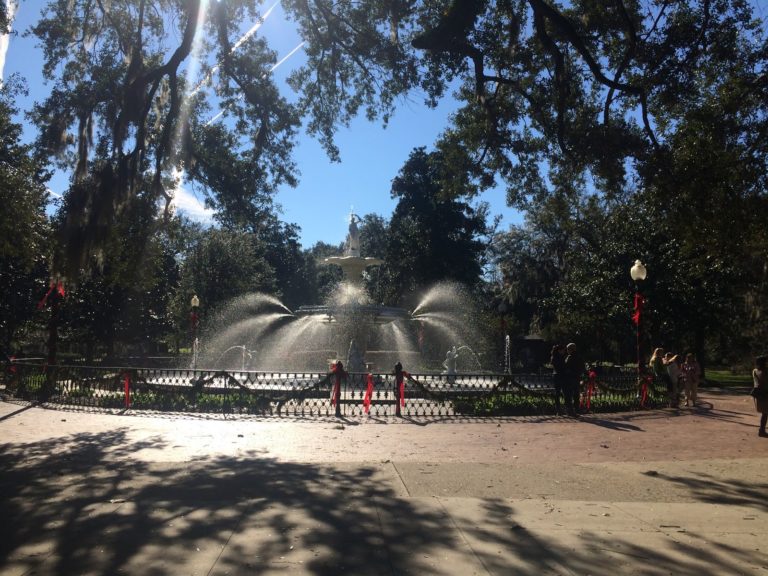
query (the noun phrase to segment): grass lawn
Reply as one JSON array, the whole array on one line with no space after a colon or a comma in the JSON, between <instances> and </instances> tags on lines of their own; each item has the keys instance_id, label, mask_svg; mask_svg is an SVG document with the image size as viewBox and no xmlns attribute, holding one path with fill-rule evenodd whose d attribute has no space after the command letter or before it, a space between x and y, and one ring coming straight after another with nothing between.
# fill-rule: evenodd
<instances>
[{"instance_id":1,"label":"grass lawn","mask_svg":"<svg viewBox=\"0 0 768 576\"><path fill-rule=\"evenodd\" d=\"M734 373L730 370L726 369L711 369L707 368L705 374L707 385L721 387L727 387L732 386L737 387L752 386L752 378L751 373Z\"/></svg>"}]
</instances>

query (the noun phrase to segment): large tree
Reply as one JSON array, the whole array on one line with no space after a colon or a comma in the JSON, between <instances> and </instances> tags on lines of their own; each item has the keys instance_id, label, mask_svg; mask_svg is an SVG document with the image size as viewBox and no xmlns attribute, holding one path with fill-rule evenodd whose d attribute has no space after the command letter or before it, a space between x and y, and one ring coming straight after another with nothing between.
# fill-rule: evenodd
<instances>
[{"instance_id":1,"label":"large tree","mask_svg":"<svg viewBox=\"0 0 768 576\"><path fill-rule=\"evenodd\" d=\"M485 252L490 231L487 221L487 205L483 204L475 207L446 193L441 185L441 176L445 169L445 159L441 153L418 148L413 151L392 184L391 194L398 202L389 225L385 261L387 292L385 298L389 303L396 303L403 297L439 281L450 280L472 287L480 281L483 272Z\"/></svg>"},{"instance_id":2,"label":"large tree","mask_svg":"<svg viewBox=\"0 0 768 576\"><path fill-rule=\"evenodd\" d=\"M293 166L286 161L300 110L309 116L308 131L318 135L333 159L339 156L332 138L337 127L361 112L387 121L403 97L421 92L430 106L453 89L463 104L437 146L447 159L442 188L460 195L492 185L498 176L507 182L509 203L520 205L553 189L552 180L589 174L591 185L609 195L618 192L631 176L664 188L668 197L674 193L667 185L679 119L704 99L723 94L749 108L740 115L750 119L752 158L765 174L764 146L766 45L748 0L687 0L682 2L619 0L611 2L530 0L433 2L289 0L284 3L306 44L307 61L289 80L301 95L295 108L281 99L267 73L275 58L262 39L252 38L234 51L237 22L256 16L256 8L244 0L205 4L196 0L178 5L152 0L127 0L105 4L92 0L57 0L34 29L46 50L46 73L57 80L51 95L37 110L36 119L43 130L41 142L48 150L62 152L71 141L76 176L88 173L88 151L102 145L109 161L92 167L106 184L99 194L107 199L91 209L92 219L111 214L113 204L147 178L147 185L155 195L169 197L172 186L162 177L180 166L209 192L211 200L235 215L259 207L271 184L292 180ZM194 91L182 71L193 55L201 62L203 75L216 81L216 91L236 121L235 130L202 125L199 115L207 106L206 91ZM738 118L739 110L722 108L728 118ZM250 142L245 149L239 135Z\"/></svg>"},{"instance_id":3,"label":"large tree","mask_svg":"<svg viewBox=\"0 0 768 576\"><path fill-rule=\"evenodd\" d=\"M242 22L256 22L260 16L257 4L245 0L169 2L162 0L122 0L108 3L95 0L50 0L32 31L45 50L44 75L52 84L51 92L30 114L39 128L38 149L71 172L70 207L61 218L70 257L57 265L71 276L104 246L110 228L133 197L143 193L169 206L182 174L191 186L200 185L212 205L232 217L239 212L250 223L271 210L271 195L278 184L295 182L294 166L290 157L298 122L297 110L279 95L269 72L277 57L260 38L254 35L237 44ZM231 121L225 124L209 121L220 107Z\"/></svg>"},{"instance_id":4,"label":"large tree","mask_svg":"<svg viewBox=\"0 0 768 576\"><path fill-rule=\"evenodd\" d=\"M176 304L182 318L189 312L189 303L191 295L196 294L202 302L201 306L207 315L225 305L233 298L252 292L274 293L276 288L274 271L265 258L266 245L252 233L211 228L202 232L183 261L180 289L177 293Z\"/></svg>"},{"instance_id":5,"label":"large tree","mask_svg":"<svg viewBox=\"0 0 768 576\"><path fill-rule=\"evenodd\" d=\"M172 333L173 319L170 308L171 301L179 283L179 256L184 250L183 231L179 219L173 219L161 228L157 225L155 203L144 194L132 199L123 211L123 216L105 235L99 260L88 262L79 272L77 280L66 284L66 297L61 305L61 318L62 332L82 346L87 359L96 359L103 354L112 357L130 344L134 353L153 352L154 344L164 340Z\"/></svg>"}]
</instances>

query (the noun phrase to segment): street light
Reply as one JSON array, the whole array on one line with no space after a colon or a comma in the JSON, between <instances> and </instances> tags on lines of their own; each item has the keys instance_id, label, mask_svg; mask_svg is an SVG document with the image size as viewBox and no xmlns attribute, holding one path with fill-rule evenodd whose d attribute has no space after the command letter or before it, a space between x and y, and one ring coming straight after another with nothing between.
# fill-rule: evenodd
<instances>
[{"instance_id":1,"label":"street light","mask_svg":"<svg viewBox=\"0 0 768 576\"><path fill-rule=\"evenodd\" d=\"M647 270L645 266L640 260L636 260L630 271L630 275L635 284L635 290L632 320L636 327L636 344L637 362L638 380L642 374L641 350L640 327L643 308L645 300L640 291L639 284L646 279L647 274Z\"/></svg>"},{"instance_id":2,"label":"street light","mask_svg":"<svg viewBox=\"0 0 768 576\"><path fill-rule=\"evenodd\" d=\"M645 280L647 275L647 270L644 264L640 260L636 260L634 264L630 269L630 273L632 280L636 282Z\"/></svg>"},{"instance_id":3,"label":"street light","mask_svg":"<svg viewBox=\"0 0 768 576\"><path fill-rule=\"evenodd\" d=\"M192 340L193 364L193 370L196 369L199 345L197 334L197 329L199 322L199 314L198 312L200 301L196 294L194 294L191 299L190 304L191 307L190 320Z\"/></svg>"}]
</instances>

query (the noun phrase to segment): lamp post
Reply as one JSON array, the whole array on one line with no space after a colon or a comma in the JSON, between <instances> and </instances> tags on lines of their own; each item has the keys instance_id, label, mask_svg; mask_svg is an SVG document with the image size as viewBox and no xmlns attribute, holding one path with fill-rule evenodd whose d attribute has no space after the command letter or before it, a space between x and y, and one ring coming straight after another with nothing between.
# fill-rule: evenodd
<instances>
[{"instance_id":1,"label":"lamp post","mask_svg":"<svg viewBox=\"0 0 768 576\"><path fill-rule=\"evenodd\" d=\"M193 370L196 369L197 358L198 354L198 345L197 330L199 322L199 309L200 301L196 294L194 294L191 299L190 304L191 308L190 317L190 321L192 341L192 364Z\"/></svg>"},{"instance_id":2,"label":"lamp post","mask_svg":"<svg viewBox=\"0 0 768 576\"><path fill-rule=\"evenodd\" d=\"M645 266L640 260L636 260L630 271L630 275L635 285L635 290L632 319L633 322L636 326L636 348L637 360L638 382L642 374L641 344L640 331L641 321L645 300L640 291L640 283L646 279L647 274L647 270Z\"/></svg>"}]
</instances>

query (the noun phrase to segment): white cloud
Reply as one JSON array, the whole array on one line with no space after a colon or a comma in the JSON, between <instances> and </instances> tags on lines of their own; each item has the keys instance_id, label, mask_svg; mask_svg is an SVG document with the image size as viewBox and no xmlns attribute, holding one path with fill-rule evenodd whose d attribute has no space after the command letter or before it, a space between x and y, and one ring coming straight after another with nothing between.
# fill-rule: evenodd
<instances>
[{"instance_id":1,"label":"white cloud","mask_svg":"<svg viewBox=\"0 0 768 576\"><path fill-rule=\"evenodd\" d=\"M177 188L175 192L174 199L172 203L177 211L182 213L191 219L201 222L207 223L211 222L215 211L205 206L198 198L188 191L182 188Z\"/></svg>"},{"instance_id":2,"label":"white cloud","mask_svg":"<svg viewBox=\"0 0 768 576\"><path fill-rule=\"evenodd\" d=\"M182 186L183 178L183 171L174 168L173 176L177 184L173 192L174 197L172 203L173 208L176 212L181 213L193 220L204 223L211 223L214 215L215 211L206 207L204 203L193 194Z\"/></svg>"}]
</instances>

